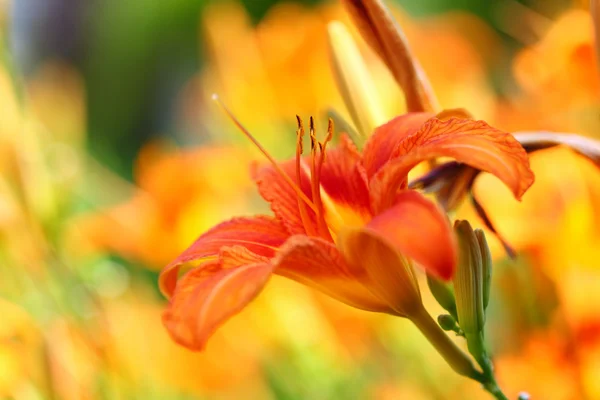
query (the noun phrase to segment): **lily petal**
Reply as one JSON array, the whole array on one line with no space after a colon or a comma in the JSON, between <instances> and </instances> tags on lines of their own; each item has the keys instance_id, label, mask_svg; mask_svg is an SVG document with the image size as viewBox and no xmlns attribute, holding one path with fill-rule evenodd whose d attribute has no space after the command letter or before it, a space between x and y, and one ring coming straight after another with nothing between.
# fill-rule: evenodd
<instances>
[{"instance_id":1,"label":"lily petal","mask_svg":"<svg viewBox=\"0 0 600 400\"><path fill-rule=\"evenodd\" d=\"M173 296L170 300L168 308L163 314L163 323L174 340L180 344L192 350L202 350L213 332L228 319L242 310L261 291L271 275L273 268L271 264L267 263L246 264L236 268L220 269L220 261L214 261L187 272L178 283Z\"/></svg>"},{"instance_id":2,"label":"lily petal","mask_svg":"<svg viewBox=\"0 0 600 400\"><path fill-rule=\"evenodd\" d=\"M395 118L375 129L374 133L365 145L363 152L363 165L369 178L370 178L384 165L389 161L394 153L396 153L398 144L404 139L416 133L426 121L435 115L431 113L406 113Z\"/></svg>"},{"instance_id":3,"label":"lily petal","mask_svg":"<svg viewBox=\"0 0 600 400\"><path fill-rule=\"evenodd\" d=\"M352 229L341 232L339 243L341 250L348 263L358 268L364 268L367 272L366 280L370 281L370 287L373 293L382 298L397 315L408 317L423 307L417 281L410 261L395 249L389 242L374 232L363 229Z\"/></svg>"},{"instance_id":4,"label":"lily petal","mask_svg":"<svg viewBox=\"0 0 600 400\"><path fill-rule=\"evenodd\" d=\"M422 266L429 272L442 279L447 280L452 278L457 262L456 246L450 224L446 216L438 206L416 191L409 190L398 193L394 206L375 217L364 229L381 238L395 248L399 253L412 259Z\"/></svg>"},{"instance_id":5,"label":"lily petal","mask_svg":"<svg viewBox=\"0 0 600 400\"><path fill-rule=\"evenodd\" d=\"M361 156L355 145L347 135L341 135L339 144L333 149L327 151L325 157L325 161L322 166L320 177L321 190L327 195L325 200L330 199L339 213L345 210L354 212L360 217L368 219L370 216L370 203L366 173L360 162Z\"/></svg>"},{"instance_id":6,"label":"lily petal","mask_svg":"<svg viewBox=\"0 0 600 400\"><path fill-rule=\"evenodd\" d=\"M256 262L265 258L270 258L274 256L277 248L281 246L289 236L287 230L276 219L266 216L258 216L254 217L243 217L231 219L216 226L202 235L187 249L163 269L159 278L159 285L162 292L168 297L172 296L177 282L180 267L185 263L192 261L199 261L209 258L217 258L223 247L238 245L243 247L256 257L253 261L246 259L247 263Z\"/></svg>"},{"instance_id":7,"label":"lily petal","mask_svg":"<svg viewBox=\"0 0 600 400\"><path fill-rule=\"evenodd\" d=\"M274 214L285 226L291 235L307 233L303 223L298 204L298 194L294 189L271 164L266 166L255 168L252 172L253 177L257 184L260 195L269 203ZM312 199L310 181L310 177L304 168L300 170L301 183L299 186L308 199ZM290 160L279 164L280 169L285 173L296 183L296 165L295 160ZM307 213L311 223L316 226L317 222L315 213L311 209L307 208Z\"/></svg>"},{"instance_id":8,"label":"lily petal","mask_svg":"<svg viewBox=\"0 0 600 400\"><path fill-rule=\"evenodd\" d=\"M312 287L340 301L353 307L369 311L382 312L393 312L386 303L371 293L367 286L368 278L363 265L354 267L348 264L336 246L330 242L317 238L310 238L304 235L298 235L290 238L273 261L275 268L275 273Z\"/></svg>"},{"instance_id":9,"label":"lily petal","mask_svg":"<svg viewBox=\"0 0 600 400\"><path fill-rule=\"evenodd\" d=\"M394 202L396 191L405 183L408 172L420 162L437 157L450 157L478 169L494 174L510 188L516 198L520 199L534 181L534 176L529 166L529 161L525 150L512 135L489 126L486 122L455 118L445 121L433 118L424 124L418 132L404 139L397 148L396 153L392 155L393 160L379 170L370 182L372 204L375 212L383 210Z\"/></svg>"}]
</instances>

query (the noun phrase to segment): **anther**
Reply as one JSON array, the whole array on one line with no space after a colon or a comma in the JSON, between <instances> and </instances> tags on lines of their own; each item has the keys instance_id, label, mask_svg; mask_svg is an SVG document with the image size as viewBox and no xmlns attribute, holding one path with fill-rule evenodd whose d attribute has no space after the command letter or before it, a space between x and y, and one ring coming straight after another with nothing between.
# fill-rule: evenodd
<instances>
[{"instance_id":1,"label":"anther","mask_svg":"<svg viewBox=\"0 0 600 400\"><path fill-rule=\"evenodd\" d=\"M304 130L302 119L297 115L296 114L297 124L298 128L296 132L297 136L297 150L299 154L303 154L303 139L305 131Z\"/></svg>"}]
</instances>

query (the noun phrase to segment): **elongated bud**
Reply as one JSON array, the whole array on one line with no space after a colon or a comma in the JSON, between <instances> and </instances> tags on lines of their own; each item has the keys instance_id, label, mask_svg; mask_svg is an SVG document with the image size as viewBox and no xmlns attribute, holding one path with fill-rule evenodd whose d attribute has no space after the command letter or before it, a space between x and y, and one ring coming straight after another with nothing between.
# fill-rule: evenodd
<instances>
[{"instance_id":1,"label":"elongated bud","mask_svg":"<svg viewBox=\"0 0 600 400\"><path fill-rule=\"evenodd\" d=\"M448 284L434 277L427 273L427 283L430 290L436 300L444 309L450 313L452 317L457 318L455 298L452 287Z\"/></svg>"},{"instance_id":2,"label":"elongated bud","mask_svg":"<svg viewBox=\"0 0 600 400\"><path fill-rule=\"evenodd\" d=\"M379 103L377 95L374 90L374 84L361 55L349 32L341 22L333 21L328 25L328 29L331 60L337 85L346 106L350 114L355 127L363 138L368 137L376 127L386 122L386 118Z\"/></svg>"},{"instance_id":3,"label":"elongated bud","mask_svg":"<svg viewBox=\"0 0 600 400\"><path fill-rule=\"evenodd\" d=\"M600 67L600 0L590 0L590 14L591 14L594 31L594 41L597 65Z\"/></svg>"},{"instance_id":4,"label":"elongated bud","mask_svg":"<svg viewBox=\"0 0 600 400\"><path fill-rule=\"evenodd\" d=\"M404 92L408 111L435 111L439 108L429 82L420 65L412 53L402 30L382 0L343 0L343 2L364 39L380 57L386 65Z\"/></svg>"},{"instance_id":5,"label":"elongated bud","mask_svg":"<svg viewBox=\"0 0 600 400\"><path fill-rule=\"evenodd\" d=\"M482 290L483 302L484 313L489 303L490 292L492 273L492 258L486 238L484 232L480 229L476 229L474 233L477 239L482 259L482 282L483 286Z\"/></svg>"},{"instance_id":6,"label":"elongated bud","mask_svg":"<svg viewBox=\"0 0 600 400\"><path fill-rule=\"evenodd\" d=\"M458 266L453 281L459 325L467 336L471 334L478 334L483 331L484 319L483 296L483 267L481 251L478 240L473 230L468 221L456 221L454 229L458 239L460 253Z\"/></svg>"}]
</instances>

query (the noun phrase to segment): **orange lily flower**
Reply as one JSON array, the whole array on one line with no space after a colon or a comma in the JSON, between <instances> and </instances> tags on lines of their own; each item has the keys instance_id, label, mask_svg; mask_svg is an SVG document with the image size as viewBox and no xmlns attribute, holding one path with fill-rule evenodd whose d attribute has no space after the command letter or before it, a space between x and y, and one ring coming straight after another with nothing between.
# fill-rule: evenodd
<instances>
[{"instance_id":1,"label":"orange lily flower","mask_svg":"<svg viewBox=\"0 0 600 400\"><path fill-rule=\"evenodd\" d=\"M254 177L261 195L271 205L274 215L235 218L220 224L199 237L193 244L162 271L160 278L161 291L171 299L162 320L175 340L190 349L202 349L210 335L226 320L243 309L262 289L273 273L281 275L315 288L351 306L361 309L411 318L421 316L424 311L411 259L430 273L446 280L453 276L457 255L456 245L448 219L441 209L418 192L407 188L407 173L422 161L437 157L449 157L495 175L509 187L516 198L520 198L534 180L525 151L511 135L491 127L482 121L454 118L444 122L425 112L402 115L377 128L360 153L347 135L341 135L338 146L326 152L326 148L334 133L331 121L324 142L317 142L312 117L310 127L311 157L303 157L302 139L304 132L300 118L297 134L297 150L295 159L277 163L233 117L234 121L271 161L272 165L254 170ZM181 265L195 261L197 266L178 279Z\"/></svg>"}]
</instances>

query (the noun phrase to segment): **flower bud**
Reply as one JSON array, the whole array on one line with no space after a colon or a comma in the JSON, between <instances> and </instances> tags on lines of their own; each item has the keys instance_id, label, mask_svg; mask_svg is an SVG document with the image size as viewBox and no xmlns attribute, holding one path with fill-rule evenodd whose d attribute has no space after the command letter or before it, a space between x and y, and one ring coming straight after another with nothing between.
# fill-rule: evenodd
<instances>
[{"instance_id":1,"label":"flower bud","mask_svg":"<svg viewBox=\"0 0 600 400\"><path fill-rule=\"evenodd\" d=\"M600 0L590 0L590 13L592 17L593 28L594 32L594 39L596 58L597 63L600 65Z\"/></svg>"},{"instance_id":2,"label":"flower bud","mask_svg":"<svg viewBox=\"0 0 600 400\"><path fill-rule=\"evenodd\" d=\"M428 111L437 110L439 106L432 89L430 83L418 61L412 52L402 29L382 0L345 0L342 1L363 38L379 56L386 65L404 92L408 111Z\"/></svg>"},{"instance_id":3,"label":"flower bud","mask_svg":"<svg viewBox=\"0 0 600 400\"><path fill-rule=\"evenodd\" d=\"M363 138L368 137L376 127L386 122L387 118L381 110L383 109L379 104L378 97L374 90L374 85L363 59L350 33L342 22L334 21L328 24L329 41L333 70L337 85L354 124L356 128Z\"/></svg>"},{"instance_id":4,"label":"flower bud","mask_svg":"<svg viewBox=\"0 0 600 400\"><path fill-rule=\"evenodd\" d=\"M455 298L452 287L448 284L444 282L429 274L427 274L427 283L430 290L437 302L456 319L457 318Z\"/></svg>"},{"instance_id":5,"label":"flower bud","mask_svg":"<svg viewBox=\"0 0 600 400\"><path fill-rule=\"evenodd\" d=\"M437 319L440 326L443 330L448 331L453 331L457 328L457 324L456 321L451 315L447 314L441 314L443 315L439 315Z\"/></svg>"},{"instance_id":6,"label":"flower bud","mask_svg":"<svg viewBox=\"0 0 600 400\"><path fill-rule=\"evenodd\" d=\"M492 272L492 259L491 255L484 232L480 229L476 229L474 232L478 242L481 254L482 260L482 282L483 286L482 290L483 302L483 307L484 311L486 310L489 302L490 291Z\"/></svg>"},{"instance_id":7,"label":"flower bud","mask_svg":"<svg viewBox=\"0 0 600 400\"><path fill-rule=\"evenodd\" d=\"M484 319L483 294L483 265L480 247L478 239L468 221L456 221L454 229L458 239L459 249L459 261L453 281L459 325L466 335L477 334L483 331Z\"/></svg>"}]
</instances>

